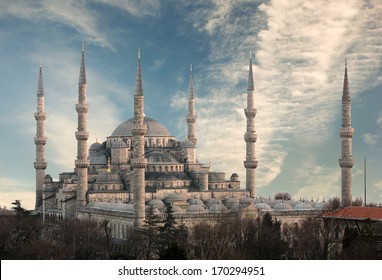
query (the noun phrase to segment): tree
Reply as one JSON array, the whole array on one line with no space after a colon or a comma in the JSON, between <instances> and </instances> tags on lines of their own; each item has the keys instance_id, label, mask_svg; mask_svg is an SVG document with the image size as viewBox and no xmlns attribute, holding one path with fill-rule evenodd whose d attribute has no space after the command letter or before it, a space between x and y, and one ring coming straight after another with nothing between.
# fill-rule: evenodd
<instances>
[{"instance_id":1,"label":"tree","mask_svg":"<svg viewBox=\"0 0 382 280\"><path fill-rule=\"evenodd\" d=\"M362 206L363 204L363 199L360 197L355 198L352 202L352 206Z\"/></svg>"},{"instance_id":2,"label":"tree","mask_svg":"<svg viewBox=\"0 0 382 280\"><path fill-rule=\"evenodd\" d=\"M274 197L275 200L281 200L285 201L287 200L291 200L291 195L287 192L278 192L280 193L276 193Z\"/></svg>"},{"instance_id":3,"label":"tree","mask_svg":"<svg viewBox=\"0 0 382 280\"><path fill-rule=\"evenodd\" d=\"M339 197L334 197L329 199L328 204L326 208L328 208L325 210L332 211L342 208L341 207L341 202Z\"/></svg>"},{"instance_id":4,"label":"tree","mask_svg":"<svg viewBox=\"0 0 382 280\"><path fill-rule=\"evenodd\" d=\"M25 216L30 215L30 211L27 210L22 207L21 206L21 201L19 200L14 200L16 201L11 203L16 206L12 207L12 209L15 211L17 216Z\"/></svg>"}]
</instances>

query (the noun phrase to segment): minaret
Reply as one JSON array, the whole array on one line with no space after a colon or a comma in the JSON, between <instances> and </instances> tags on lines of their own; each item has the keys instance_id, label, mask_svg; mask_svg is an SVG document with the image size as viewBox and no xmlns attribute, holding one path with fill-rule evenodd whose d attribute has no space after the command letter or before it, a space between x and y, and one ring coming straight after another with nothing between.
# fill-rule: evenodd
<instances>
[{"instance_id":1,"label":"minaret","mask_svg":"<svg viewBox=\"0 0 382 280\"><path fill-rule=\"evenodd\" d=\"M132 131L133 135L133 149L132 153L131 166L133 170L133 183L134 207L134 211L135 215L134 220L134 227L138 228L142 227L145 219L145 169L147 165L147 161L144 156L144 139L146 132L146 126L144 123L144 94L143 90L141 69L140 60L140 49L138 49L138 63L136 77L136 87L134 97L134 123Z\"/></svg>"},{"instance_id":2,"label":"minaret","mask_svg":"<svg viewBox=\"0 0 382 280\"><path fill-rule=\"evenodd\" d=\"M47 166L47 162L45 160L45 145L47 141L47 137L45 137L45 126L46 114L44 110L44 88L43 84L42 67L40 63L38 84L37 99L37 112L34 114L36 122L36 137L35 135L34 140L36 147L36 160L34 163L34 167L36 170L36 197L35 208L42 206L42 189L43 181L45 174L45 170Z\"/></svg>"},{"instance_id":3,"label":"minaret","mask_svg":"<svg viewBox=\"0 0 382 280\"><path fill-rule=\"evenodd\" d=\"M247 119L247 128L244 137L246 144L246 159L244 162L244 166L246 169L246 188L250 193L251 198L256 196L256 170L258 163L255 156L255 143L257 139L257 135L255 129L255 118L257 111L254 107L254 87L252 67L252 58L250 54L249 75L247 93L247 107L244 111Z\"/></svg>"},{"instance_id":4,"label":"minaret","mask_svg":"<svg viewBox=\"0 0 382 280\"><path fill-rule=\"evenodd\" d=\"M348 81L347 66L347 60L345 60L345 69L343 90L342 101L342 126L340 130L341 144L341 157L339 160L339 164L341 168L341 203L343 207L351 206L352 202L352 169L354 162L352 155L352 137L354 133L354 128L351 127L351 103L349 87Z\"/></svg>"},{"instance_id":5,"label":"minaret","mask_svg":"<svg viewBox=\"0 0 382 280\"><path fill-rule=\"evenodd\" d=\"M78 129L75 134L77 141L77 159L75 160L75 164L77 175L77 192L76 196L77 204L77 209L85 206L87 201L86 197L88 188L88 173L89 161L87 158L87 141L89 136L89 132L87 130L87 118L88 106L89 106L86 102L86 74L85 70L84 49L84 41L82 44L82 55L79 78L78 98L78 102L76 105L76 110L78 114Z\"/></svg>"},{"instance_id":6,"label":"minaret","mask_svg":"<svg viewBox=\"0 0 382 280\"><path fill-rule=\"evenodd\" d=\"M193 84L192 69L192 65L190 65L190 71L189 86L188 107L188 114L186 119L188 126L187 140L193 142L195 146L197 142L197 139L195 135L195 125L196 121L195 108L195 98Z\"/></svg>"}]
</instances>

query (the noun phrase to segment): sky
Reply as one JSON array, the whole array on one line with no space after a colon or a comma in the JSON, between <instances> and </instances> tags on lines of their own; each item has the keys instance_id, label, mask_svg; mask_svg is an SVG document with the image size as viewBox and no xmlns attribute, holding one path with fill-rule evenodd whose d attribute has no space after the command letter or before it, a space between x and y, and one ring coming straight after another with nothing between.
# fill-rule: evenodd
<instances>
[{"instance_id":1,"label":"sky","mask_svg":"<svg viewBox=\"0 0 382 280\"><path fill-rule=\"evenodd\" d=\"M252 54L257 114L255 121L257 134L256 153L258 163L256 188L258 196L272 196L278 192L289 192L294 199L326 199L340 195L341 171L338 162L340 151L341 102L344 73L344 60L347 59L350 90L352 99L353 155L356 163L353 169L353 197L364 197L364 158L367 164L367 202L382 202L382 0L339 0L335 1L279 0L262 1L244 0L162 0L86 0L59 0L14 1L0 0L0 130L0 206L11 207L12 200L19 199L24 207L33 209L35 201L35 147L33 139L36 132L35 112L39 65L42 64L45 94L47 174L57 179L60 172L73 171L76 152L75 132L77 125L76 105L81 54L81 42L85 41L85 56L87 79L89 145L97 140L104 141L120 123L132 117L137 53L140 47L145 103L145 114L163 124L179 140L185 139L189 65L193 64L193 72L197 117L196 128L198 161L207 165L211 162L212 170L226 172L227 178L236 171L245 189L245 143L243 138L246 127L245 113L249 55Z\"/></svg>"}]
</instances>

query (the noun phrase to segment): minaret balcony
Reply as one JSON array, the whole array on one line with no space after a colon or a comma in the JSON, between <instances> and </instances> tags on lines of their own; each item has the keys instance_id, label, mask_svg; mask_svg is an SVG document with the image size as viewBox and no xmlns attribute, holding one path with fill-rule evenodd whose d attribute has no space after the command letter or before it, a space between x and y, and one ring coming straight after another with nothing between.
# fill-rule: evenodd
<instances>
[{"instance_id":1,"label":"minaret balcony","mask_svg":"<svg viewBox=\"0 0 382 280\"><path fill-rule=\"evenodd\" d=\"M37 170L45 170L47 167L47 162L43 161L35 161L34 164L34 168Z\"/></svg>"},{"instance_id":2,"label":"minaret balcony","mask_svg":"<svg viewBox=\"0 0 382 280\"><path fill-rule=\"evenodd\" d=\"M147 166L147 159L145 158L132 158L131 161L131 166L133 169L136 168L146 168Z\"/></svg>"},{"instance_id":3,"label":"minaret balcony","mask_svg":"<svg viewBox=\"0 0 382 280\"><path fill-rule=\"evenodd\" d=\"M146 133L146 129L147 129L145 124L143 124L135 123L133 126L132 131L133 135L145 135Z\"/></svg>"},{"instance_id":4,"label":"minaret balcony","mask_svg":"<svg viewBox=\"0 0 382 280\"><path fill-rule=\"evenodd\" d=\"M38 137L34 137L34 141L36 145L45 145L47 141L47 137L37 136Z\"/></svg>"},{"instance_id":5,"label":"minaret balcony","mask_svg":"<svg viewBox=\"0 0 382 280\"><path fill-rule=\"evenodd\" d=\"M352 168L355 162L352 158L353 157L349 157L347 158L343 158L339 159L339 164L341 168Z\"/></svg>"},{"instance_id":6,"label":"minaret balcony","mask_svg":"<svg viewBox=\"0 0 382 280\"><path fill-rule=\"evenodd\" d=\"M89 109L89 105L85 103L86 104L77 104L75 105L77 113L87 113Z\"/></svg>"},{"instance_id":7,"label":"minaret balcony","mask_svg":"<svg viewBox=\"0 0 382 280\"><path fill-rule=\"evenodd\" d=\"M244 161L244 166L245 168L249 168L253 169L257 168L258 164L258 161L254 160L248 160Z\"/></svg>"},{"instance_id":8,"label":"minaret balcony","mask_svg":"<svg viewBox=\"0 0 382 280\"><path fill-rule=\"evenodd\" d=\"M35 120L38 121L45 121L46 119L46 113L44 112L36 112L35 114L34 112Z\"/></svg>"},{"instance_id":9,"label":"minaret balcony","mask_svg":"<svg viewBox=\"0 0 382 280\"><path fill-rule=\"evenodd\" d=\"M87 131L78 131L76 132L75 133L76 139L80 141L84 141L88 140L89 136L89 132Z\"/></svg>"},{"instance_id":10,"label":"minaret balcony","mask_svg":"<svg viewBox=\"0 0 382 280\"><path fill-rule=\"evenodd\" d=\"M351 138L353 136L354 132L354 128L350 127L342 127L340 130L340 137L343 138Z\"/></svg>"},{"instance_id":11,"label":"minaret balcony","mask_svg":"<svg viewBox=\"0 0 382 280\"><path fill-rule=\"evenodd\" d=\"M76 160L75 161L75 167L78 168L88 168L90 164L89 160L83 160L78 159Z\"/></svg>"},{"instance_id":12,"label":"minaret balcony","mask_svg":"<svg viewBox=\"0 0 382 280\"><path fill-rule=\"evenodd\" d=\"M257 140L257 134L254 132L246 132L244 136L245 141L248 142L255 143Z\"/></svg>"},{"instance_id":13,"label":"minaret balcony","mask_svg":"<svg viewBox=\"0 0 382 280\"><path fill-rule=\"evenodd\" d=\"M255 118L255 117L257 113L257 109L252 108L250 109L246 109L248 108L244 109L245 114L247 118Z\"/></svg>"},{"instance_id":14,"label":"minaret balcony","mask_svg":"<svg viewBox=\"0 0 382 280\"><path fill-rule=\"evenodd\" d=\"M196 116L187 116L186 120L188 124L189 123L195 123L196 121Z\"/></svg>"}]
</instances>

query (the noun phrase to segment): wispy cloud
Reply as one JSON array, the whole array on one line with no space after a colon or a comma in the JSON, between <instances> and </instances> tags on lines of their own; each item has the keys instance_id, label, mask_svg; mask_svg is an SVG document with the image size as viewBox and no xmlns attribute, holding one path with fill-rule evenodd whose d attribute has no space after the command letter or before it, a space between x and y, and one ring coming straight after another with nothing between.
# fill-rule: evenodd
<instances>
[{"instance_id":1,"label":"wispy cloud","mask_svg":"<svg viewBox=\"0 0 382 280\"><path fill-rule=\"evenodd\" d=\"M376 144L379 137L379 135L369 134L371 133L367 133L363 135L363 139L365 143L371 146L375 145Z\"/></svg>"},{"instance_id":2,"label":"wispy cloud","mask_svg":"<svg viewBox=\"0 0 382 280\"><path fill-rule=\"evenodd\" d=\"M381 1L369 1L367 5L357 1L288 1L276 0L261 4L248 1L222 2L217 0L191 5L194 9L187 18L197 30L208 33L212 38L210 48L210 65L207 69L206 77L199 82L210 86L208 96L199 98L197 128L199 142L199 157L210 158L226 171L238 171L244 175L242 164L245 156L245 148L243 138L245 127L245 118L242 112L245 105L245 81L247 77L248 52L253 51L255 58L254 74L257 114L256 121L258 137L256 151L259 162L258 173L258 186L266 186L274 180L282 169L288 154L302 149L308 154L318 154L315 150L328 140L332 133L332 122L339 117L345 56L348 60L352 95L357 96L363 90L375 86L377 72L382 59L380 40L382 33L382 24L378 15L382 13ZM321 182L325 185L331 185L338 181L338 176L327 176L322 171ZM299 168L309 172L309 167L301 163ZM374 35L364 41L365 34ZM293 140L294 148L287 144ZM209 139L203 139L204 135L209 135ZM332 175L332 170L325 170Z\"/></svg>"},{"instance_id":3,"label":"wispy cloud","mask_svg":"<svg viewBox=\"0 0 382 280\"><path fill-rule=\"evenodd\" d=\"M114 1L106 0L95 0L98 2L118 8L123 10L134 16L138 17L149 16L158 16L160 12L160 4L159 0L147 0L143 1L137 0L112 0Z\"/></svg>"}]
</instances>

